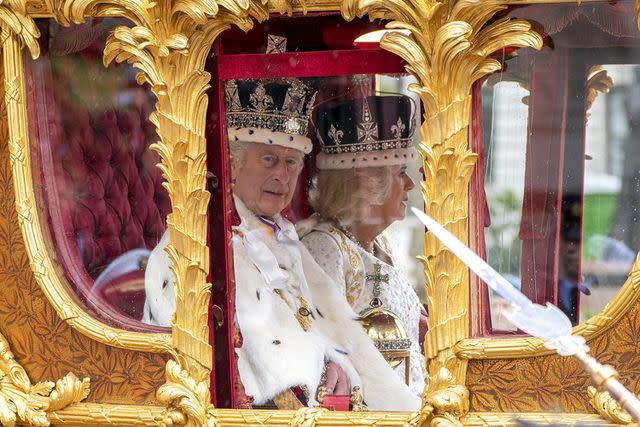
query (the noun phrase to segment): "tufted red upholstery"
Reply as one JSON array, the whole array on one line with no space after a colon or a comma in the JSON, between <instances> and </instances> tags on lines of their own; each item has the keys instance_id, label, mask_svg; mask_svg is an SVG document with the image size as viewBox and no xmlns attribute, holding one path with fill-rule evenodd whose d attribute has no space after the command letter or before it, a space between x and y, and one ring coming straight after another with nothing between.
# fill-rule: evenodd
<instances>
[{"instance_id":1,"label":"tufted red upholstery","mask_svg":"<svg viewBox=\"0 0 640 427\"><path fill-rule=\"evenodd\" d=\"M82 51L44 54L32 67L31 78L33 89L31 112L37 119L37 143L39 174L51 232L59 261L68 279L87 306L106 321L117 326L142 330L155 329L130 320L142 318L144 299L144 270L125 273L96 289L93 280L117 257L132 249L141 248L153 249L160 240L166 226L165 219L170 210L170 201L162 183L161 172L156 166L160 159L148 146L158 139L153 126L147 118L153 104L147 90L137 85L129 68L121 67L104 69L101 56L104 39Z\"/></svg>"},{"instance_id":2,"label":"tufted red upholstery","mask_svg":"<svg viewBox=\"0 0 640 427\"><path fill-rule=\"evenodd\" d=\"M166 192L161 186L161 176L156 164L159 160L157 155L148 149L142 125L144 118L134 111L109 110L90 117L86 113L64 118L62 122L63 136L52 146L57 185L60 191L60 208L68 213L71 220L66 230L68 238L76 244L79 258L90 277L95 278L116 257L131 249L145 247L151 249L158 243L165 229L164 218L169 208L169 202ZM93 135L85 135L88 131Z\"/></svg>"}]
</instances>

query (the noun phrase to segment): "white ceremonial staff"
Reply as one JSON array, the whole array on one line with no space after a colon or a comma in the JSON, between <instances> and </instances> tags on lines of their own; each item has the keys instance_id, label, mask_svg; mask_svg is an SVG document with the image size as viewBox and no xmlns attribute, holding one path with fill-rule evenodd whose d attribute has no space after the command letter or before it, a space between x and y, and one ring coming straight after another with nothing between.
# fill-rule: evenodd
<instances>
[{"instance_id":1,"label":"white ceremonial staff","mask_svg":"<svg viewBox=\"0 0 640 427\"><path fill-rule=\"evenodd\" d=\"M528 334L545 339L545 347L554 350L561 356L575 356L580 362L583 367L591 376L594 386L600 391L606 390L630 415L635 422L640 421L640 401L616 379L617 373L611 366L601 364L588 354L589 349L583 337L571 335L572 325L567 316L557 307L547 302L546 306L535 304L525 295L510 284L507 280L452 234L430 217L420 210L412 207L412 211L427 228L432 233L494 291L510 303L509 309L505 313L506 318L520 329Z\"/></svg>"}]
</instances>

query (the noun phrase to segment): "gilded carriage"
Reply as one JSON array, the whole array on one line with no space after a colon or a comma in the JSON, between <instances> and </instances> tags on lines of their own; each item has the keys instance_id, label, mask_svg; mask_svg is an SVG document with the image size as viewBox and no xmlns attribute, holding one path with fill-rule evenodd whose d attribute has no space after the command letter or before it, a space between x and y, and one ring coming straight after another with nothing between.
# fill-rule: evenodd
<instances>
[{"instance_id":1,"label":"gilded carriage","mask_svg":"<svg viewBox=\"0 0 640 427\"><path fill-rule=\"evenodd\" d=\"M420 411L413 413L341 412L318 408L254 410L242 398L234 357L233 284L230 244L229 158L224 128L224 81L232 78L302 77L334 92L365 85L372 90L391 80L395 91L412 91L422 108L418 136L422 170L419 200L428 213L510 277L535 302L570 303L566 311L599 360L614 366L631 392L640 392L638 224L639 183L636 133L640 132L640 48L637 7L632 1L425 0L267 1L12 0L1 3L3 86L0 191L0 346L0 425L408 425L509 425L521 422L600 425L629 424L631 419L608 395L590 387L590 379L576 360L555 355L542 342L508 326L500 316L500 301L431 234L417 227L418 246L408 246L409 259L418 256L429 316L424 348L428 377ZM176 304L171 329L142 323L144 256L158 241L168 228ZM126 275L112 278L104 268L126 250L142 251ZM361 35L387 29L372 41L353 41Z\"/></svg>"}]
</instances>

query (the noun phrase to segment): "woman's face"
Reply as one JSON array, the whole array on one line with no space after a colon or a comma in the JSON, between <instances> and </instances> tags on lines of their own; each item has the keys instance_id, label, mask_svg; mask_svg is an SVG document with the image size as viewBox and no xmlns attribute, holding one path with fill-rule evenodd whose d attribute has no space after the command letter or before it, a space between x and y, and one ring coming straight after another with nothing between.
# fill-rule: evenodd
<instances>
[{"instance_id":1,"label":"woman's face","mask_svg":"<svg viewBox=\"0 0 640 427\"><path fill-rule=\"evenodd\" d=\"M415 184L408 174L406 165L397 165L393 166L389 166L390 178L391 182L387 196L381 205L373 207L373 216L381 219L385 225L389 225L393 222L404 218L406 214L408 196L408 192L415 187Z\"/></svg>"}]
</instances>

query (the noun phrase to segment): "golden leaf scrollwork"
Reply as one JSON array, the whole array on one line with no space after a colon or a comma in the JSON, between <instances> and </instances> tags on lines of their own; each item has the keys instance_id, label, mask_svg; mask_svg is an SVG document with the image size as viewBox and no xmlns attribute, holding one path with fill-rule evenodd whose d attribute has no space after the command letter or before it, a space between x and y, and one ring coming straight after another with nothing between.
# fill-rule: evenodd
<instances>
[{"instance_id":1,"label":"golden leaf scrollwork","mask_svg":"<svg viewBox=\"0 0 640 427\"><path fill-rule=\"evenodd\" d=\"M165 0L157 2L126 0L127 1L71 0L63 3L59 11L58 20L63 23L81 23L85 16L122 16L134 23L132 27L120 26L115 28L107 39L104 55L105 66L112 62L128 62L139 70L136 79L139 84L148 83L157 98L156 110L149 118L156 127L159 140L151 146L160 156L165 187L171 199L172 210L167 219L170 243L166 249L172 261L171 269L175 276L176 307L172 334L173 346L186 358L190 373L195 378L206 378L212 366L212 351L208 341L207 313L211 285L205 282L209 269L208 249L206 245L207 227L207 211L210 195L206 188L206 143L204 134L207 102L206 90L211 76L203 70L206 56L214 40L220 33L234 24L246 30L252 27L251 17L267 18L266 6L244 1L223 0L215 1L198 0L180 1Z\"/></svg>"},{"instance_id":2,"label":"golden leaf scrollwork","mask_svg":"<svg viewBox=\"0 0 640 427\"><path fill-rule=\"evenodd\" d=\"M590 116L590 110L593 104L600 93L609 93L610 89L614 83L613 78L608 74L607 70L602 69L602 66L598 65L592 67L589 71L585 89L586 93L585 108L587 121Z\"/></svg>"},{"instance_id":3,"label":"golden leaf scrollwork","mask_svg":"<svg viewBox=\"0 0 640 427\"><path fill-rule=\"evenodd\" d=\"M49 381L36 383L32 385L23 367L15 361L14 356L10 350L7 340L0 333L0 425L12 427L18 423L24 423L35 426L49 426L50 422L48 416L49 412L59 410L67 406L81 401L86 398L89 392L89 378L79 379L72 373L68 373L65 377L54 382Z\"/></svg>"},{"instance_id":4,"label":"golden leaf scrollwork","mask_svg":"<svg viewBox=\"0 0 640 427\"><path fill-rule=\"evenodd\" d=\"M618 424L626 425L632 423L632 418L607 391L598 392L596 388L590 385L588 388L589 401L592 407L606 420Z\"/></svg>"},{"instance_id":5,"label":"golden leaf scrollwork","mask_svg":"<svg viewBox=\"0 0 640 427\"><path fill-rule=\"evenodd\" d=\"M72 0L63 3L57 19L63 23L82 22L85 16L120 16L128 18L135 25L116 27L108 37L104 53L104 64L127 61L139 70L136 79L139 84L148 83L157 98L156 110L149 118L156 127L159 141L150 147L160 155L165 187L171 199L172 210L167 219L170 243L166 249L172 262L171 269L175 276L176 308L172 332L173 346L184 356L191 375L195 378L207 378L212 366L212 351L208 341L207 313L211 285L205 282L209 269L208 249L206 243L207 210L210 195L206 188L206 144L204 132L210 75L203 70L206 56L215 38L233 24L247 31L252 25L251 16L263 19L268 16L268 9L262 3L228 0L211 1L201 0L126 1Z\"/></svg>"},{"instance_id":6,"label":"golden leaf scrollwork","mask_svg":"<svg viewBox=\"0 0 640 427\"><path fill-rule=\"evenodd\" d=\"M445 426L450 427L457 426L461 426L460 417L468 412L469 408L469 393L465 386L459 384L453 376L446 368L442 367L436 373L429 375L429 380L424 394L423 413L427 407L429 413L427 415L430 420L429 426Z\"/></svg>"},{"instance_id":7,"label":"golden leaf scrollwork","mask_svg":"<svg viewBox=\"0 0 640 427\"><path fill-rule=\"evenodd\" d=\"M179 425L216 427L214 408L211 402L209 384L205 379L197 381L190 375L189 371L173 360L167 362L165 377L167 382L158 389L157 396L159 402L167 408L159 418L161 424L167 426L175 426Z\"/></svg>"},{"instance_id":8,"label":"golden leaf scrollwork","mask_svg":"<svg viewBox=\"0 0 640 427\"><path fill-rule=\"evenodd\" d=\"M162 0L155 2L143 0L70 0L63 3L58 19L63 23L82 22L85 16L121 16L129 19L134 26L117 26L107 39L103 60L106 66L112 62L127 62L139 70L136 79L139 84L148 83L157 99L156 108L149 119L155 125L159 140L150 147L160 155L160 165L173 210L167 217L169 240L166 250L172 262L171 269L175 277L176 310L172 322L172 339L178 361L168 361L166 368L166 383L157 392L158 400L168 408L160 421L166 425L216 425L209 392L209 377L213 358L208 329L208 307L211 286L206 280L209 269L209 254L207 246L207 213L210 195L206 188L206 152L205 127L210 75L204 71L206 57L216 37L233 24L246 31L254 25L252 19L267 19L270 7L290 12L292 8L289 1L203 0Z\"/></svg>"},{"instance_id":9,"label":"golden leaf scrollwork","mask_svg":"<svg viewBox=\"0 0 640 427\"><path fill-rule=\"evenodd\" d=\"M287 427L315 427L318 420L322 415L328 411L328 410L324 408L314 407L304 407L297 410L294 416L289 423Z\"/></svg>"},{"instance_id":10,"label":"golden leaf scrollwork","mask_svg":"<svg viewBox=\"0 0 640 427\"><path fill-rule=\"evenodd\" d=\"M40 33L32 17L27 14L27 0L3 0L0 4L0 25L2 28L2 33L0 41L0 45L4 44L10 32L17 34L23 45L27 46L33 59L39 58L40 52L40 48L38 42L38 38L40 37Z\"/></svg>"}]
</instances>

